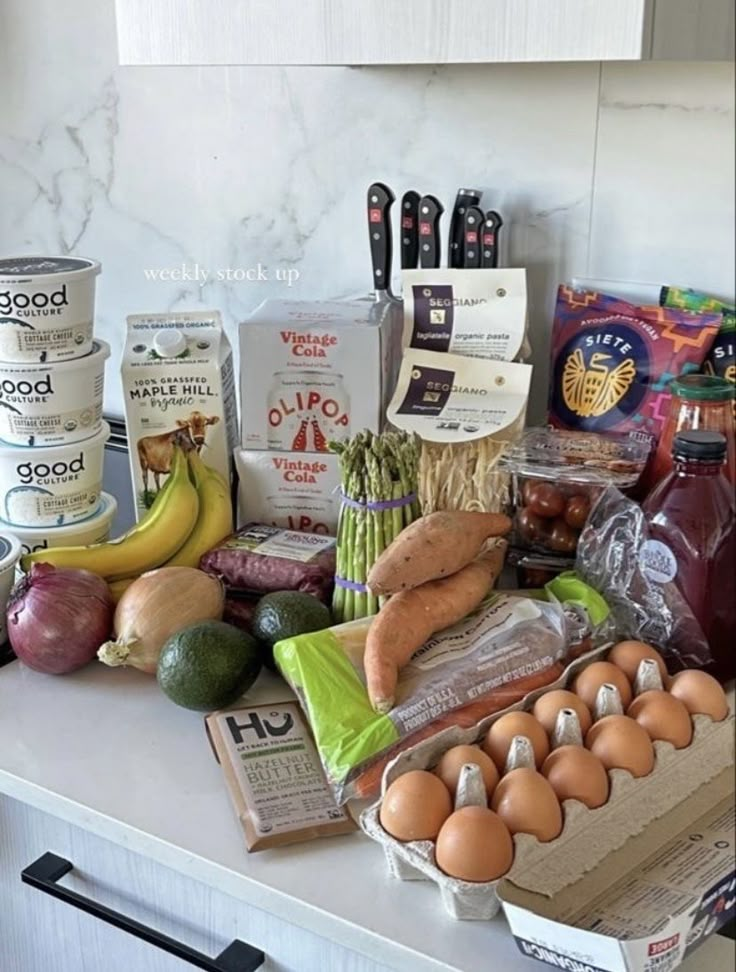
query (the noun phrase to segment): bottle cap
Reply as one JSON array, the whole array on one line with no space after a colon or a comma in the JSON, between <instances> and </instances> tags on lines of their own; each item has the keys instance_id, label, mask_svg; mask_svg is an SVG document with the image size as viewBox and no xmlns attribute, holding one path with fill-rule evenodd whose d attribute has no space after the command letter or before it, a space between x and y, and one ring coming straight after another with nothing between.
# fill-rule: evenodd
<instances>
[{"instance_id":1,"label":"bottle cap","mask_svg":"<svg viewBox=\"0 0 736 972\"><path fill-rule=\"evenodd\" d=\"M678 458L717 462L724 462L727 444L725 436L721 433L704 430L692 430L678 433L674 439L672 450L673 457Z\"/></svg>"},{"instance_id":2,"label":"bottle cap","mask_svg":"<svg viewBox=\"0 0 736 972\"><path fill-rule=\"evenodd\" d=\"M186 350L187 343L184 333L178 330L157 331L152 341L154 350L159 357L169 358L176 357Z\"/></svg>"},{"instance_id":3,"label":"bottle cap","mask_svg":"<svg viewBox=\"0 0 736 972\"><path fill-rule=\"evenodd\" d=\"M699 374L690 374L677 377L669 383L669 389L674 395L687 400L696 401L728 401L734 398L736 387L734 383L718 376Z\"/></svg>"}]
</instances>

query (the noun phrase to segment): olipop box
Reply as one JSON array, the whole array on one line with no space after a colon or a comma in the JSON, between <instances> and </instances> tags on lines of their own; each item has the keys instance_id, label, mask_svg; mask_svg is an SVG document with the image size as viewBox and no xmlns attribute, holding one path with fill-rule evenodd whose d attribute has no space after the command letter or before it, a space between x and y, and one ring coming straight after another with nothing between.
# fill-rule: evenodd
<instances>
[{"instance_id":1,"label":"olipop box","mask_svg":"<svg viewBox=\"0 0 736 972\"><path fill-rule=\"evenodd\" d=\"M361 300L310 302L287 300L265 300L240 327L241 373L242 443L245 448L289 452L326 452L330 441L344 440L362 429L380 432L400 355L402 323L400 307L396 302Z\"/></svg>"}]
</instances>

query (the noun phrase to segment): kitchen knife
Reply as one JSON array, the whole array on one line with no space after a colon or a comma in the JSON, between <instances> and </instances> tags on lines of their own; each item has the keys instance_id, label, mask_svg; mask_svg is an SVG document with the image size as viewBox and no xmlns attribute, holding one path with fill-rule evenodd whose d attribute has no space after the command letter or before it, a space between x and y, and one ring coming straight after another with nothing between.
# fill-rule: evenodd
<instances>
[{"instance_id":1,"label":"kitchen knife","mask_svg":"<svg viewBox=\"0 0 736 972\"><path fill-rule=\"evenodd\" d=\"M377 182L368 187L367 203L369 234L375 295L377 301L391 299L392 235L390 217L390 209L396 197L388 186Z\"/></svg>"},{"instance_id":2,"label":"kitchen knife","mask_svg":"<svg viewBox=\"0 0 736 972\"><path fill-rule=\"evenodd\" d=\"M482 210L476 206L469 206L466 210L463 222L463 239L461 263L462 267L466 269L480 268L481 264L482 234L485 218Z\"/></svg>"},{"instance_id":3,"label":"kitchen knife","mask_svg":"<svg viewBox=\"0 0 736 972\"><path fill-rule=\"evenodd\" d=\"M499 259L499 231L503 224L503 220L497 211L488 211L483 224L482 237L481 264L482 268L497 268Z\"/></svg>"},{"instance_id":4,"label":"kitchen knife","mask_svg":"<svg viewBox=\"0 0 736 972\"><path fill-rule=\"evenodd\" d=\"M414 269L417 265L419 254L419 206L421 195L412 189L404 193L401 203L401 247L400 252L402 269Z\"/></svg>"},{"instance_id":5,"label":"kitchen knife","mask_svg":"<svg viewBox=\"0 0 736 972\"><path fill-rule=\"evenodd\" d=\"M440 219L444 210L438 199L431 195L426 195L420 200L419 209L419 237L420 245L419 258L421 267L434 269L440 267L441 251L441 244L439 230Z\"/></svg>"},{"instance_id":6,"label":"kitchen knife","mask_svg":"<svg viewBox=\"0 0 736 972\"><path fill-rule=\"evenodd\" d=\"M448 266L457 268L462 267L463 228L463 220L468 206L477 206L480 202L482 190L460 188L457 193L452 213L449 232L448 253Z\"/></svg>"}]
</instances>

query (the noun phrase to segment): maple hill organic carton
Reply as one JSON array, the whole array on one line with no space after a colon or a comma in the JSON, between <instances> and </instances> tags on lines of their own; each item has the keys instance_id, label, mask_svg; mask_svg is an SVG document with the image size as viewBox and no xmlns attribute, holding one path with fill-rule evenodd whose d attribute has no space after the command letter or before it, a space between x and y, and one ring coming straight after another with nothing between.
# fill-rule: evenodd
<instances>
[{"instance_id":1,"label":"maple hill organic carton","mask_svg":"<svg viewBox=\"0 0 736 972\"><path fill-rule=\"evenodd\" d=\"M237 408L231 347L223 330L219 312L208 312L132 315L127 318L127 338L123 356L122 375L132 477L138 518L148 509L168 476L174 445L178 444L187 451L196 449L205 463L214 468L230 483L232 453L237 441Z\"/></svg>"},{"instance_id":2,"label":"maple hill organic carton","mask_svg":"<svg viewBox=\"0 0 736 972\"><path fill-rule=\"evenodd\" d=\"M241 373L242 443L246 449L267 449L282 452L327 452L329 441L344 440L364 428L379 433L395 379L400 355L402 320L396 303L365 300L325 301L265 300L240 327Z\"/></svg>"},{"instance_id":3,"label":"maple hill organic carton","mask_svg":"<svg viewBox=\"0 0 736 972\"><path fill-rule=\"evenodd\" d=\"M332 535L336 533L340 502L339 488L340 480L338 457L331 453L295 453L238 449L234 454L239 481L238 504L238 525L256 522L291 530Z\"/></svg>"}]
</instances>

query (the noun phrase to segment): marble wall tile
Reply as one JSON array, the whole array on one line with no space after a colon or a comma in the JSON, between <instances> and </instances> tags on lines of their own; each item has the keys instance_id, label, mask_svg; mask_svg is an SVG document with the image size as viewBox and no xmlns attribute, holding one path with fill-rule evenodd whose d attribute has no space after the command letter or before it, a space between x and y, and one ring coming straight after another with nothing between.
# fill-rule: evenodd
<instances>
[{"instance_id":1,"label":"marble wall tile","mask_svg":"<svg viewBox=\"0 0 736 972\"><path fill-rule=\"evenodd\" d=\"M727 65L610 65L601 70L597 64L390 68L118 68L112 0L4 0L0 13L0 253L73 252L97 257L104 265L98 286L97 331L114 346L105 392L108 411L123 411L118 369L126 313L204 307L219 308L237 349L236 323L266 296L331 297L365 293L371 284L364 214L364 190L373 179L385 179L399 193L410 187L437 194L449 209L459 184L486 188L488 204L503 211L510 233L510 265L526 265L529 273L535 377L530 417L541 421L545 410L549 331L556 283L578 273L668 280L733 293L727 267L733 267L733 69ZM217 278L259 265L267 280L248 282ZM278 267L299 271L291 288L275 277ZM159 272L183 269L196 280L162 280Z\"/></svg>"},{"instance_id":2,"label":"marble wall tile","mask_svg":"<svg viewBox=\"0 0 736 972\"><path fill-rule=\"evenodd\" d=\"M690 286L734 298L734 65L730 64L666 63L603 66L589 269L591 274L623 279Z\"/></svg>"}]
</instances>

